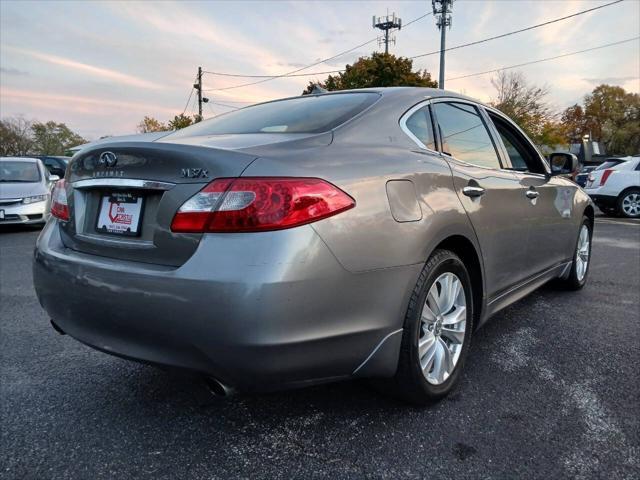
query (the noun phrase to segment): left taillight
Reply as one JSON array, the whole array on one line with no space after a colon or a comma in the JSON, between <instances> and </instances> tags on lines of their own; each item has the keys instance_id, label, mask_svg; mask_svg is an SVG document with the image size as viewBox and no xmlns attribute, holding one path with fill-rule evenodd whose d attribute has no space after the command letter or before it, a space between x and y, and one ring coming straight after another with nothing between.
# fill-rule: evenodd
<instances>
[{"instance_id":1,"label":"left taillight","mask_svg":"<svg viewBox=\"0 0 640 480\"><path fill-rule=\"evenodd\" d=\"M600 187L601 186L605 185L606 182L609 177L613 172L613 170L611 169L605 169L601 177L600 183Z\"/></svg>"},{"instance_id":2,"label":"left taillight","mask_svg":"<svg viewBox=\"0 0 640 480\"><path fill-rule=\"evenodd\" d=\"M70 217L69 209L68 205L65 180L61 179L56 182L52 191L51 208L51 215L63 221L68 221Z\"/></svg>"},{"instance_id":3,"label":"left taillight","mask_svg":"<svg viewBox=\"0 0 640 480\"><path fill-rule=\"evenodd\" d=\"M199 192L187 200L175 214L171 227L172 232L198 233L211 232L227 233L268 231L291 228L320 220L347 210L355 206L355 201L346 193L330 183L318 178L262 177L243 177L239 178L216 179Z\"/></svg>"}]
</instances>

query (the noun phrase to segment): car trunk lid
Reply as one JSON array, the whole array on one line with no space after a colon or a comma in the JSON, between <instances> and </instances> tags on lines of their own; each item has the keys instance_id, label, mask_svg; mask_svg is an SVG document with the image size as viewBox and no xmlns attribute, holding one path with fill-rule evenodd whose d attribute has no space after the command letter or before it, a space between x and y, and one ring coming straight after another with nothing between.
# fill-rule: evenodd
<instances>
[{"instance_id":1,"label":"car trunk lid","mask_svg":"<svg viewBox=\"0 0 640 480\"><path fill-rule=\"evenodd\" d=\"M147 142L114 142L100 145L81 151L73 160L69 170L67 192L71 218L69 222L61 223L61 233L64 244L73 250L113 258L173 266L181 265L195 252L202 234L174 234L170 227L174 214L184 202L215 178L236 177L257 157L246 153L210 146Z\"/></svg>"}]
</instances>

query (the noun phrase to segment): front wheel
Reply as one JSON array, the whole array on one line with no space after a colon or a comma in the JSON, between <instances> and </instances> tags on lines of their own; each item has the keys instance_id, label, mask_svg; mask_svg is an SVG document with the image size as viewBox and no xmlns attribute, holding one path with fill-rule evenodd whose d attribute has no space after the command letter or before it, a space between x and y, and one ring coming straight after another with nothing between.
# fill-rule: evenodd
<instances>
[{"instance_id":1,"label":"front wheel","mask_svg":"<svg viewBox=\"0 0 640 480\"><path fill-rule=\"evenodd\" d=\"M568 277L559 281L561 286L570 290L577 290L583 288L586 283L591 259L592 229L592 223L590 219L585 216L581 224L579 232L570 272Z\"/></svg>"},{"instance_id":2,"label":"front wheel","mask_svg":"<svg viewBox=\"0 0 640 480\"><path fill-rule=\"evenodd\" d=\"M640 218L640 189L635 188L623 193L618 200L618 211L623 215L628 218Z\"/></svg>"},{"instance_id":3,"label":"front wheel","mask_svg":"<svg viewBox=\"0 0 640 480\"><path fill-rule=\"evenodd\" d=\"M438 250L429 258L414 289L405 319L401 350L397 371L393 381L396 393L406 400L418 404L423 404L442 398L454 387L460 375L469 347L473 323L473 311L472 288L469 274L463 262L452 251Z\"/></svg>"}]
</instances>

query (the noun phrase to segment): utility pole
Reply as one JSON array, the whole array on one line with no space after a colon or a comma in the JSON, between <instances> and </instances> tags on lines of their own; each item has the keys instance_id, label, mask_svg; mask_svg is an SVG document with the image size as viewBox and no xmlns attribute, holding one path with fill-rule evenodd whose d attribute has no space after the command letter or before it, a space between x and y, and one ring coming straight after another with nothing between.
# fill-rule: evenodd
<instances>
[{"instance_id":1,"label":"utility pole","mask_svg":"<svg viewBox=\"0 0 640 480\"><path fill-rule=\"evenodd\" d=\"M441 89L444 89L445 77L444 79L445 71L445 61L446 39L446 27L451 27L452 22L452 18L450 14L453 2L453 0L432 0L433 15L437 18L436 24L440 30L441 34L440 59L439 81L437 86Z\"/></svg>"},{"instance_id":2,"label":"utility pole","mask_svg":"<svg viewBox=\"0 0 640 480\"><path fill-rule=\"evenodd\" d=\"M402 20L393 13L391 16L387 13L386 17L379 17L373 16L372 27L384 31L384 39L378 39L378 43L384 43L385 47L385 54L389 53L388 51L389 43L392 42L395 44L395 36L390 38L389 33L390 29L396 28L400 31L402 24Z\"/></svg>"},{"instance_id":3,"label":"utility pole","mask_svg":"<svg viewBox=\"0 0 640 480\"><path fill-rule=\"evenodd\" d=\"M209 99L202 96L202 68L198 67L197 79L197 83L193 84L193 88L197 90L198 96L198 116L200 122L203 118L203 114L202 103L208 103Z\"/></svg>"}]
</instances>

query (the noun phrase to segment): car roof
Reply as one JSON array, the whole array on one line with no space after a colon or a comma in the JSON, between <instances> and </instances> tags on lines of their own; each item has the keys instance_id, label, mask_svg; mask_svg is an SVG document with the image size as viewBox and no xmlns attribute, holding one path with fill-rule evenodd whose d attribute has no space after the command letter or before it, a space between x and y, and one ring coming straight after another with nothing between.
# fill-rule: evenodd
<instances>
[{"instance_id":1,"label":"car roof","mask_svg":"<svg viewBox=\"0 0 640 480\"><path fill-rule=\"evenodd\" d=\"M455 98L470 101L474 103L484 105L484 103L476 99L461 94L456 92L434 88L424 87L401 87L377 87L330 91L325 93L311 94L307 96L319 96L336 95L348 93L376 93L387 99L396 98L404 98L402 99L412 98L417 101L441 97L446 98ZM297 98L301 96L294 96L285 98L271 100L272 102ZM261 102L265 104L270 102Z\"/></svg>"}]
</instances>

